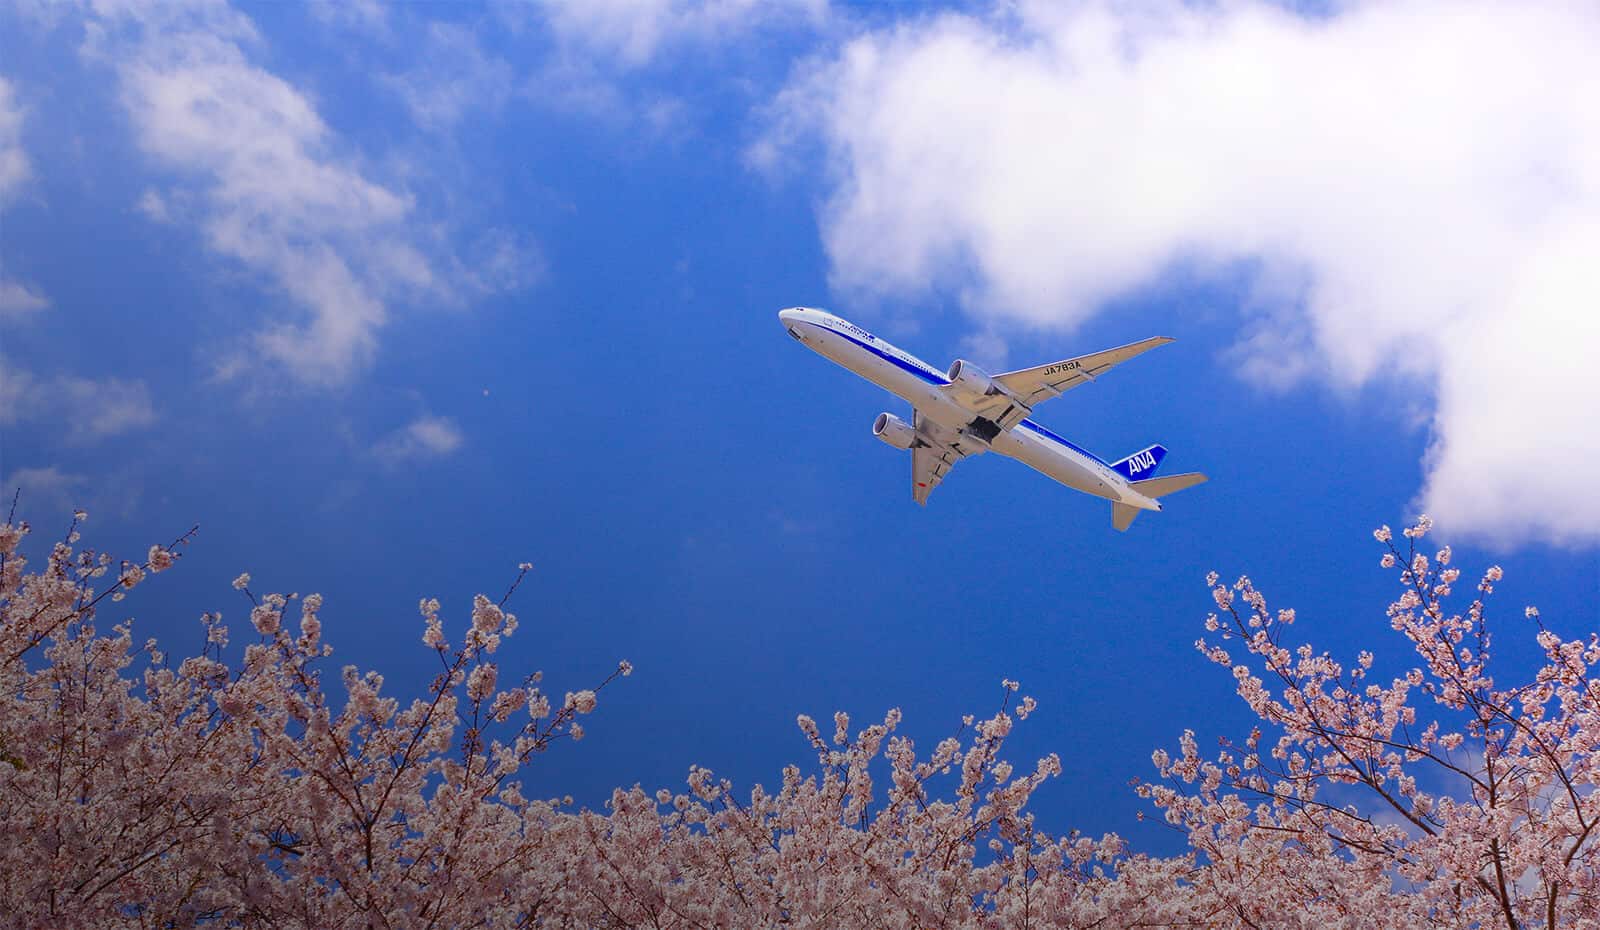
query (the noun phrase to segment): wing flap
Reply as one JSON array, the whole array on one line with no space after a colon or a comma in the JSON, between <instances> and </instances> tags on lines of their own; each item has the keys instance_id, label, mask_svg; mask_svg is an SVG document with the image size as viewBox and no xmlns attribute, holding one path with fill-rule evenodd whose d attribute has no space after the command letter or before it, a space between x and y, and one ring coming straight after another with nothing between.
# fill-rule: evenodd
<instances>
[{"instance_id":1,"label":"wing flap","mask_svg":"<svg viewBox=\"0 0 1600 930\"><path fill-rule=\"evenodd\" d=\"M928 446L921 446L913 448L913 498L917 504L925 506L928 498L957 460L951 453Z\"/></svg>"},{"instance_id":2,"label":"wing flap","mask_svg":"<svg viewBox=\"0 0 1600 930\"><path fill-rule=\"evenodd\" d=\"M913 496L915 503L925 506L927 499L957 461L971 453L969 449L963 448L960 437L924 416L920 411L914 411L914 424L918 439L912 450Z\"/></svg>"}]
</instances>

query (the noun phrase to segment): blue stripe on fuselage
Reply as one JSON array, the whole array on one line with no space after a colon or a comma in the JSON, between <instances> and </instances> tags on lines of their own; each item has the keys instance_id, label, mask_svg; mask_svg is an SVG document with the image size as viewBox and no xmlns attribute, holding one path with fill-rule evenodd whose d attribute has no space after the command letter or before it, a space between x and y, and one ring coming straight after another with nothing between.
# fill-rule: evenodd
<instances>
[{"instance_id":1,"label":"blue stripe on fuselage","mask_svg":"<svg viewBox=\"0 0 1600 930\"><path fill-rule=\"evenodd\" d=\"M949 383L946 379L875 347L848 333L841 330L826 327L829 332L847 339L847 340L932 384L941 385Z\"/></svg>"},{"instance_id":2,"label":"blue stripe on fuselage","mask_svg":"<svg viewBox=\"0 0 1600 930\"><path fill-rule=\"evenodd\" d=\"M1084 456L1090 460L1103 466L1109 466L1106 462L1087 450L1075 444L1061 436L1029 419L1025 419L1018 424L1020 426L1056 442Z\"/></svg>"},{"instance_id":3,"label":"blue stripe on fuselage","mask_svg":"<svg viewBox=\"0 0 1600 930\"><path fill-rule=\"evenodd\" d=\"M944 386L950 382L946 379L890 354L844 331L830 327L824 327L830 332L842 337L864 349L915 375L932 384ZM1029 419L1024 419L1018 425L1061 445L1084 456L1095 463L1109 467L1109 464L1092 453Z\"/></svg>"}]
</instances>

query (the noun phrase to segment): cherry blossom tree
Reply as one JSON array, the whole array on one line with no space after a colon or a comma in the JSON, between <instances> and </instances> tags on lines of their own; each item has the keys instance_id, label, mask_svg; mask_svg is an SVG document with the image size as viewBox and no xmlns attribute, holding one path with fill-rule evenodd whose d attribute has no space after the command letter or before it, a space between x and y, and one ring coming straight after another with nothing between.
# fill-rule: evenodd
<instances>
[{"instance_id":1,"label":"cherry blossom tree","mask_svg":"<svg viewBox=\"0 0 1600 930\"><path fill-rule=\"evenodd\" d=\"M405 705L382 694L383 677L347 666L337 676L342 702L325 689L319 596L251 595L247 574L234 583L253 603L249 619L256 635L236 667L222 661L230 633L216 614L205 614L206 648L175 663L152 642L136 645L131 623L98 630L96 612L175 560L191 535L151 549L144 563L115 565L104 555L74 550L81 513L36 573L18 553L27 524L0 526L0 827L7 839L0 847L0 908L23 926L189 926L205 923L271 926L509 926L536 920L527 896L561 880L551 868L564 803L523 797L516 775L557 739L582 737L578 716L595 709L597 691L631 668L624 662L600 685L553 702L534 674L515 687L499 688L492 654L518 623L500 602L478 595L459 645L448 643L438 601L421 602L425 641L441 667L423 696ZM284 620L292 601L299 601L297 633ZM484 730L497 723L507 735L490 740Z\"/></svg>"},{"instance_id":2,"label":"cherry blossom tree","mask_svg":"<svg viewBox=\"0 0 1600 930\"><path fill-rule=\"evenodd\" d=\"M1369 679L1376 657L1364 650L1350 664L1285 640L1295 611L1274 611L1246 576L1228 587L1209 577L1218 610L1205 627L1216 639L1195 644L1211 660L1232 670L1238 693L1262 722L1245 740L1203 760L1192 733L1185 733L1177 758L1159 750L1153 757L1163 779L1138 789L1182 828L1207 866L1196 882L1247 927L1276 925L1290 904L1318 913L1317 923L1341 925L1382 908L1385 926L1518 927L1600 927L1600 886L1594 840L1599 817L1600 684L1593 679L1600 638L1565 640L1545 627L1534 607L1524 612L1546 661L1515 684L1498 683L1492 672L1487 600L1503 573L1497 566L1485 570L1463 612L1448 606L1461 575L1447 546L1429 557L1421 544L1432 525L1425 516L1397 544L1388 526L1376 530L1384 568L1396 570L1403 593L1387 608L1388 625L1409 643L1417 663L1385 683Z\"/></svg>"},{"instance_id":3,"label":"cherry blossom tree","mask_svg":"<svg viewBox=\"0 0 1600 930\"><path fill-rule=\"evenodd\" d=\"M1402 588L1386 619L1420 661L1386 685L1367 681L1376 658L1363 650L1347 667L1308 645L1286 643L1294 611L1274 611L1246 577L1229 587L1207 579L1220 612L1209 617L1199 651L1228 669L1259 724L1238 746L1225 740L1215 758L1203 759L1193 732L1183 734L1177 754L1154 753L1159 779L1137 787L1189 841L1190 854L1161 860L1131 853L1121 838L1045 834L1024 809L1033 791L1061 768L1053 755L1021 778L999 755L1006 734L1034 708L1030 700L968 725L967 735L942 741L925 760L895 734L898 712L850 737L847 718L837 715L831 745L807 717L799 725L817 752L816 775L786 768L780 790L735 798L732 786L696 769L687 795L616 792L608 818L589 813L572 875L604 909L587 922L607 926L677 926L1104 927L1235 926L1264 928L1595 927L1600 899L1590 842L1600 810L1593 753L1600 744L1599 686L1590 680L1600 640L1564 641L1526 611L1546 662L1520 685L1498 687L1489 672L1491 636L1485 604L1502 572L1491 566L1463 612L1446 606L1460 577L1447 547L1430 558L1419 548L1431 525L1426 518L1404 532L1404 552L1384 527L1376 535ZM874 794L873 763L881 752L888 763L887 788Z\"/></svg>"},{"instance_id":4,"label":"cherry blossom tree","mask_svg":"<svg viewBox=\"0 0 1600 930\"><path fill-rule=\"evenodd\" d=\"M96 614L175 562L193 533L154 548L136 565L77 549L80 517L35 571L21 555L27 524L0 525L0 879L0 909L14 926L1135 928L1140 927L1600 927L1589 838L1598 817L1593 756L1600 730L1590 673L1600 642L1564 642L1528 613L1546 662L1521 686L1498 686L1490 675L1486 601L1500 570L1489 569L1464 613L1445 607L1459 576L1448 551L1419 552L1427 521L1405 531L1404 552L1384 529L1377 534L1403 588L1387 619L1418 659L1387 685L1367 681L1377 659L1365 651L1348 664L1286 640L1294 612L1273 612L1248 579L1212 587L1217 606L1200 651L1230 669L1258 727L1206 757L1188 732L1175 753L1155 752L1156 777L1135 789L1189 842L1183 856L1144 856L1119 838L1046 830L1028 808L1034 793L1063 772L1055 754L1020 768L1005 756L1006 740L1037 706L1008 680L993 712L964 718L952 735L919 752L896 710L862 728L836 713L830 732L805 715L797 723L816 761L787 767L773 786L742 789L695 767L682 791L617 788L603 811L575 810L569 799L528 798L521 787L537 757L563 739L578 740L603 688L632 670L625 661L596 686L554 699L535 672L506 687L493 656L519 623L505 608L528 565L499 599L478 595L460 632L452 633L439 601L420 603L422 643L438 657L439 674L408 704L384 695L382 676L348 667L331 676L318 595L254 594L247 574L234 583L250 604L251 640L233 651L220 615L203 614L204 650L176 662L122 622L100 630Z\"/></svg>"}]
</instances>

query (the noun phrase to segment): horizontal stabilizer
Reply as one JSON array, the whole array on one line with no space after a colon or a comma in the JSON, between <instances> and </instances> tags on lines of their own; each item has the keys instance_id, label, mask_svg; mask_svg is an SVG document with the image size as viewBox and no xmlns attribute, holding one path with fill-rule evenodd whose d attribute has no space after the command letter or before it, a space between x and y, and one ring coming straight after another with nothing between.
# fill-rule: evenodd
<instances>
[{"instance_id":1,"label":"horizontal stabilizer","mask_svg":"<svg viewBox=\"0 0 1600 930\"><path fill-rule=\"evenodd\" d=\"M1140 512L1140 509L1129 505L1113 502L1113 524L1115 529L1119 531L1126 531Z\"/></svg>"},{"instance_id":2,"label":"horizontal stabilizer","mask_svg":"<svg viewBox=\"0 0 1600 930\"><path fill-rule=\"evenodd\" d=\"M1112 464L1111 468L1130 480L1151 475L1155 472L1168 450L1160 444L1154 444Z\"/></svg>"},{"instance_id":3,"label":"horizontal stabilizer","mask_svg":"<svg viewBox=\"0 0 1600 930\"><path fill-rule=\"evenodd\" d=\"M1205 482L1209 479L1204 473L1185 473L1165 477L1134 481L1130 483L1133 489L1146 497L1159 498Z\"/></svg>"}]
</instances>

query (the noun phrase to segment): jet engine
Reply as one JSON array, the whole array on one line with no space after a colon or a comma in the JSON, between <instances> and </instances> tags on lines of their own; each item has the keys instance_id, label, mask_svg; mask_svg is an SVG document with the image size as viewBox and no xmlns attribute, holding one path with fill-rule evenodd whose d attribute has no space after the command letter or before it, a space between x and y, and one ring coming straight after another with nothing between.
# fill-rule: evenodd
<instances>
[{"instance_id":1,"label":"jet engine","mask_svg":"<svg viewBox=\"0 0 1600 930\"><path fill-rule=\"evenodd\" d=\"M956 391L974 398L998 395L1004 393L1004 389L994 382L988 374L973 364L963 359L956 359L948 369L947 377Z\"/></svg>"},{"instance_id":2,"label":"jet engine","mask_svg":"<svg viewBox=\"0 0 1600 930\"><path fill-rule=\"evenodd\" d=\"M910 449L917 442L917 433L913 427L900 418L888 412L878 414L872 426L873 435L889 445L902 450Z\"/></svg>"}]
</instances>

